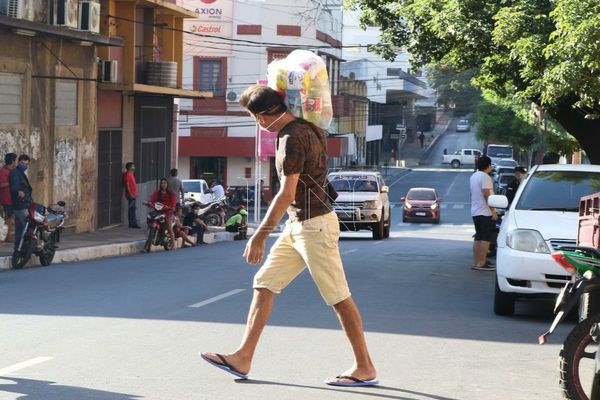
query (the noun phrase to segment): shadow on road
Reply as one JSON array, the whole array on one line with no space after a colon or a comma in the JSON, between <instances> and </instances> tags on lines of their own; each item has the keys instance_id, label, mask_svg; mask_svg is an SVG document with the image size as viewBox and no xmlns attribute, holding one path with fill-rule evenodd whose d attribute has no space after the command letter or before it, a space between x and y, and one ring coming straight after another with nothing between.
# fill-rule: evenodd
<instances>
[{"instance_id":1,"label":"shadow on road","mask_svg":"<svg viewBox=\"0 0 600 400\"><path fill-rule=\"evenodd\" d=\"M114 400L130 400L139 399L142 397L133 395L72 386L58 385L54 382L48 381L8 377L0 377L0 392L20 394L19 400ZM4 383L4 381L9 381L13 383Z\"/></svg>"},{"instance_id":2,"label":"shadow on road","mask_svg":"<svg viewBox=\"0 0 600 400\"><path fill-rule=\"evenodd\" d=\"M377 398L403 400L429 399L434 400L459 400L451 398L398 388L386 386L378 386L362 388L354 388L348 389L346 388L326 387L294 384L290 383L249 379L251 380L235 380L236 383L247 385L266 385L281 386L293 388L311 389L321 391L343 393L349 395L358 396L361 398ZM388 394L391 392L396 392L404 394L403 395ZM418 397L406 397L405 395L413 395Z\"/></svg>"}]
</instances>

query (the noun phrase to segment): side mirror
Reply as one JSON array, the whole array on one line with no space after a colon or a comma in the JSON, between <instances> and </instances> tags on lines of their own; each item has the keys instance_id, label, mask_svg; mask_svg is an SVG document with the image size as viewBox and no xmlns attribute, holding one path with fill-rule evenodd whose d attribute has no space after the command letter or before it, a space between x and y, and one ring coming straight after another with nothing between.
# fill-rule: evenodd
<instances>
[{"instance_id":1,"label":"side mirror","mask_svg":"<svg viewBox=\"0 0 600 400\"><path fill-rule=\"evenodd\" d=\"M404 196L400 198L401 201L405 201L406 200L406 196L405 198Z\"/></svg>"},{"instance_id":2,"label":"side mirror","mask_svg":"<svg viewBox=\"0 0 600 400\"><path fill-rule=\"evenodd\" d=\"M381 189L381 193L388 193L389 191L389 187L387 186L382 186Z\"/></svg>"},{"instance_id":3,"label":"side mirror","mask_svg":"<svg viewBox=\"0 0 600 400\"><path fill-rule=\"evenodd\" d=\"M493 208L504 209L508 208L508 200L506 196L502 195L492 195L488 197L488 205Z\"/></svg>"}]
</instances>

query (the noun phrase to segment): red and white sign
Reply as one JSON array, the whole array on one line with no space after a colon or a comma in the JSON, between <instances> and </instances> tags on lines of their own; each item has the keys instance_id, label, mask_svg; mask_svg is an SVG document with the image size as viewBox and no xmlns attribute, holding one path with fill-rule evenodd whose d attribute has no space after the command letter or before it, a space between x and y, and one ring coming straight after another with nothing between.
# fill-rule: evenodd
<instances>
[{"instance_id":1,"label":"red and white sign","mask_svg":"<svg viewBox=\"0 0 600 400\"><path fill-rule=\"evenodd\" d=\"M184 38L184 51L186 55L207 56L227 56L231 54L232 47L232 43L229 39L233 38L232 18L233 20L233 0L183 0L183 7L196 13L197 19L184 19L184 29L193 34L186 34Z\"/></svg>"}]
</instances>

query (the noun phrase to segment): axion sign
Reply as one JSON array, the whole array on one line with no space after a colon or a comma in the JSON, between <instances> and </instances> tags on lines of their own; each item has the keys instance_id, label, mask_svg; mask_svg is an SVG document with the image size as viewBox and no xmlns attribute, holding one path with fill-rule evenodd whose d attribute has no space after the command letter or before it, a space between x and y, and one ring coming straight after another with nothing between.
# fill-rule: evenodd
<instances>
[{"instance_id":1,"label":"axion sign","mask_svg":"<svg viewBox=\"0 0 600 400\"><path fill-rule=\"evenodd\" d=\"M221 20L225 19L229 23L232 16L232 0L201 0L191 1L187 1L196 3L192 7L188 7L195 11L198 19L206 21L209 20Z\"/></svg>"}]
</instances>

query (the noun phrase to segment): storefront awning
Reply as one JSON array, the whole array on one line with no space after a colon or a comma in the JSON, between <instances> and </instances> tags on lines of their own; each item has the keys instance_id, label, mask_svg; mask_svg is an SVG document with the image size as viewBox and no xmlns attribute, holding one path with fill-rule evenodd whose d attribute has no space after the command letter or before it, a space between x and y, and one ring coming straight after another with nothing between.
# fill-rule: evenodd
<instances>
[{"instance_id":1,"label":"storefront awning","mask_svg":"<svg viewBox=\"0 0 600 400\"><path fill-rule=\"evenodd\" d=\"M117 83L99 83L98 88L103 90L118 91L124 92L126 94L148 94L172 96L178 98L193 98L200 99L213 97L213 92L205 92L183 89L165 87L135 83L135 84L127 83L129 84Z\"/></svg>"}]
</instances>

